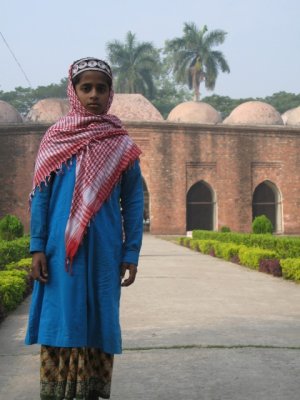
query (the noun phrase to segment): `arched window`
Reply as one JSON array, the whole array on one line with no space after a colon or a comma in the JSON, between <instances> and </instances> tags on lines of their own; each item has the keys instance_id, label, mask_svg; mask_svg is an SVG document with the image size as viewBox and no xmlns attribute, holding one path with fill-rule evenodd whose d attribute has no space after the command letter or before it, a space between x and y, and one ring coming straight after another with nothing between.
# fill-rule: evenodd
<instances>
[{"instance_id":1,"label":"arched window","mask_svg":"<svg viewBox=\"0 0 300 400\"><path fill-rule=\"evenodd\" d=\"M265 215L269 218L272 223L275 232L279 233L282 232L282 207L281 196L279 191L276 186L272 182L268 181L264 181L256 187L253 195L252 208L252 217L253 221L256 216Z\"/></svg>"},{"instance_id":2,"label":"arched window","mask_svg":"<svg viewBox=\"0 0 300 400\"><path fill-rule=\"evenodd\" d=\"M215 206L214 197L213 193L208 184L203 181L200 181L193 185L189 190L187 194L187 232L195 229L208 230L214 230L215 210Z\"/></svg>"},{"instance_id":3,"label":"arched window","mask_svg":"<svg viewBox=\"0 0 300 400\"><path fill-rule=\"evenodd\" d=\"M149 196L149 192L145 181L143 177L143 183L144 201L144 231L149 231L150 229L150 211Z\"/></svg>"}]
</instances>

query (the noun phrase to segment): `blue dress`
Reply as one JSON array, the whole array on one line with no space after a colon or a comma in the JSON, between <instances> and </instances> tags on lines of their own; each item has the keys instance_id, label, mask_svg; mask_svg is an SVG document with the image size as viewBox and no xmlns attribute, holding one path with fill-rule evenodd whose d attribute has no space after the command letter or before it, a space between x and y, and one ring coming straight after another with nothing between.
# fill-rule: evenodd
<instances>
[{"instance_id":1,"label":"blue dress","mask_svg":"<svg viewBox=\"0 0 300 400\"><path fill-rule=\"evenodd\" d=\"M75 179L76 158L72 157L72 164L67 167L64 165L61 172L53 177L46 187L43 183L41 192L38 188L32 200L31 213L31 252L42 251L46 254L48 266L48 284L42 284L35 280L25 344L37 343L57 347L94 347L111 354L121 353L122 349L119 319L119 306L121 289L120 282L120 264L124 262L137 264L142 241L143 227L143 191L140 167L138 160L125 172L109 198L91 221L83 241L73 261L72 274L66 272L65 265L66 254L64 236L71 205ZM125 241L123 242L123 226Z\"/></svg>"}]
</instances>

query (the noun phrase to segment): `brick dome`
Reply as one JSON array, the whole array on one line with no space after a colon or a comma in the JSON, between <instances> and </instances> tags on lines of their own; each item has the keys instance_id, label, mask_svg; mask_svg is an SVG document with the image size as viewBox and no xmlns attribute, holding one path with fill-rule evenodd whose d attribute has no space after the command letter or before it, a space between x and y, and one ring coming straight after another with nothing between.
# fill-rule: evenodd
<instances>
[{"instance_id":1,"label":"brick dome","mask_svg":"<svg viewBox=\"0 0 300 400\"><path fill-rule=\"evenodd\" d=\"M108 113L115 115L122 120L133 121L163 121L163 118L159 111L141 94L118 94L120 93L114 95L113 103Z\"/></svg>"},{"instance_id":2,"label":"brick dome","mask_svg":"<svg viewBox=\"0 0 300 400\"><path fill-rule=\"evenodd\" d=\"M54 123L60 118L68 113L69 109L69 102L67 99L53 98L48 98L39 101L33 106L27 115L26 118L27 121L36 122L41 122Z\"/></svg>"},{"instance_id":3,"label":"brick dome","mask_svg":"<svg viewBox=\"0 0 300 400\"><path fill-rule=\"evenodd\" d=\"M300 106L297 107L292 109L291 109L282 114L282 118L285 125L290 125L299 126L300 124Z\"/></svg>"},{"instance_id":4,"label":"brick dome","mask_svg":"<svg viewBox=\"0 0 300 400\"><path fill-rule=\"evenodd\" d=\"M0 123L18 123L23 122L22 118L20 114L13 106L6 102L0 100Z\"/></svg>"},{"instance_id":5,"label":"brick dome","mask_svg":"<svg viewBox=\"0 0 300 400\"><path fill-rule=\"evenodd\" d=\"M178 105L169 113L167 120L171 122L184 122L188 123L209 124L216 124L221 122L221 117L218 111L217 111L210 105L206 103L202 102L188 101L190 102L185 102Z\"/></svg>"},{"instance_id":6,"label":"brick dome","mask_svg":"<svg viewBox=\"0 0 300 400\"><path fill-rule=\"evenodd\" d=\"M224 124L261 125L283 125L283 121L280 115L274 107L269 104L259 101L250 101L241 104L235 108L227 118L223 122Z\"/></svg>"}]
</instances>

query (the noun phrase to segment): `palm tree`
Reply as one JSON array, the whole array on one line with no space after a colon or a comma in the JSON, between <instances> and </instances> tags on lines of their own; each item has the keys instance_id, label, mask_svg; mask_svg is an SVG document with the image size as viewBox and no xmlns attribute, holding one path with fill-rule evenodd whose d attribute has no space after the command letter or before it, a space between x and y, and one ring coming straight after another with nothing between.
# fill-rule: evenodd
<instances>
[{"instance_id":1,"label":"palm tree","mask_svg":"<svg viewBox=\"0 0 300 400\"><path fill-rule=\"evenodd\" d=\"M158 75L160 62L159 57L159 51L149 42L144 42L140 43L136 41L136 35L129 31L126 36L124 44L117 40L108 43L107 46L108 58L112 65L112 69L115 76L115 91L123 93L140 93L144 95L148 95L151 99L154 94L154 77Z\"/></svg>"},{"instance_id":2,"label":"palm tree","mask_svg":"<svg viewBox=\"0 0 300 400\"><path fill-rule=\"evenodd\" d=\"M174 39L166 42L165 51L172 60L173 68L177 82L186 83L188 78L189 87L194 90L194 100L200 101L200 83L204 80L206 89L210 90L214 89L219 70L229 73L230 71L229 66L222 52L212 49L213 47L223 43L227 33L221 30L215 30L208 32L206 24L200 31L194 23L185 23L183 31L184 33L183 37Z\"/></svg>"}]
</instances>

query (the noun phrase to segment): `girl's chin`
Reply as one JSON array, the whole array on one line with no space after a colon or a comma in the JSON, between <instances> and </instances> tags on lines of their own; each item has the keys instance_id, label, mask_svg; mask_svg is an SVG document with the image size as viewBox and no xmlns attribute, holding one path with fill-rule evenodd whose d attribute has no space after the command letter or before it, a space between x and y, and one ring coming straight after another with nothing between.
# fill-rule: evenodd
<instances>
[{"instance_id":1,"label":"girl's chin","mask_svg":"<svg viewBox=\"0 0 300 400\"><path fill-rule=\"evenodd\" d=\"M99 115L103 113L102 107L96 106L89 106L88 105L87 110L90 112L96 115Z\"/></svg>"}]
</instances>

